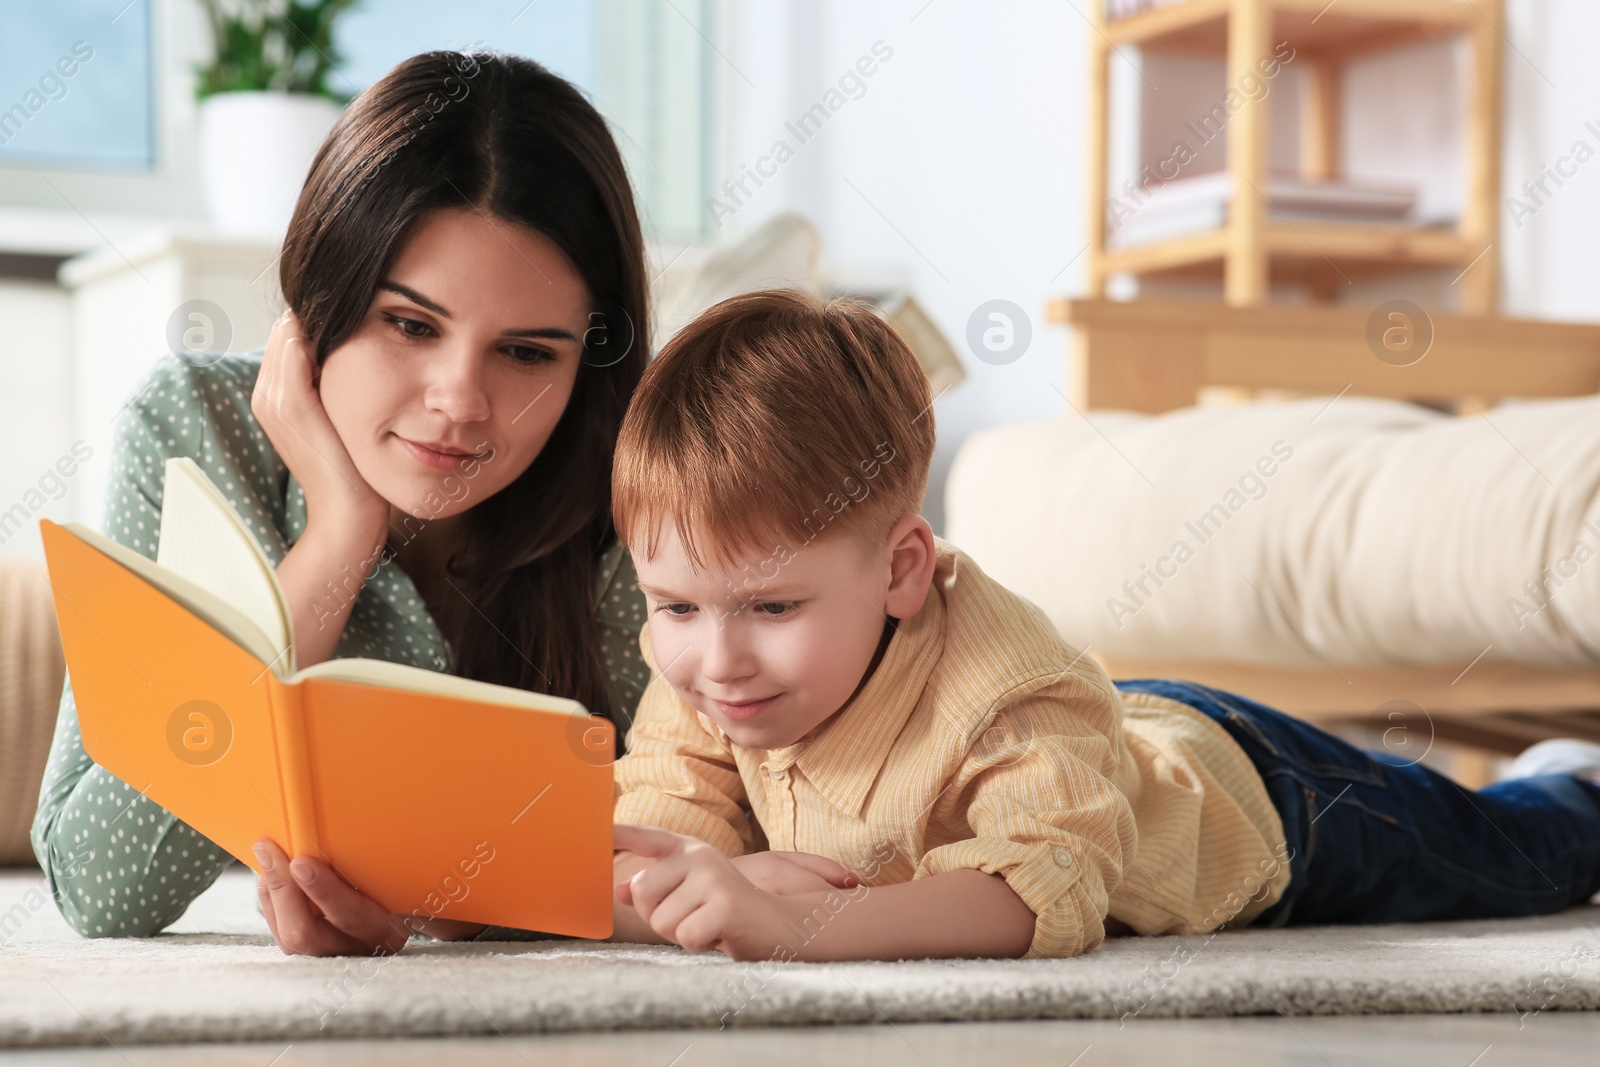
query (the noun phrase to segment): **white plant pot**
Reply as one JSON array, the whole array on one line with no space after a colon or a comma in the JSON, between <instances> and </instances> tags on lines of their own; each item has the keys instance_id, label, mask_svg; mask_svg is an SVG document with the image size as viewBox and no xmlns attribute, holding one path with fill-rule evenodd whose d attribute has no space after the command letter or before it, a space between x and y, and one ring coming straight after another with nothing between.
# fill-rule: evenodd
<instances>
[{"instance_id":1,"label":"white plant pot","mask_svg":"<svg viewBox=\"0 0 1600 1067\"><path fill-rule=\"evenodd\" d=\"M199 103L199 161L203 196L214 227L222 233L280 240L284 235L311 161L342 109L338 104L323 97L275 92L230 92L208 96Z\"/></svg>"}]
</instances>

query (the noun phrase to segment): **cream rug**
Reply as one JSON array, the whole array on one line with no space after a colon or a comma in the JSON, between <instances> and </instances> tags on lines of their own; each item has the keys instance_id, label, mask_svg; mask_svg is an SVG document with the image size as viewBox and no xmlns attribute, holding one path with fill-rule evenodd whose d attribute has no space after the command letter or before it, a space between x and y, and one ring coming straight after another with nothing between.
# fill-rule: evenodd
<instances>
[{"instance_id":1,"label":"cream rug","mask_svg":"<svg viewBox=\"0 0 1600 1067\"><path fill-rule=\"evenodd\" d=\"M387 960L286 957L275 947L253 902L254 875L235 866L167 933L152 939L82 939L58 915L38 873L0 872L0 1045L86 1044L372 1036L474 1035L515 1032L959 1020L1435 1012L1516 1012L1526 1017L1545 1011L1600 1008L1600 907L1579 908L1561 915L1516 921L1233 932L1210 937L1118 939L1081 958L1055 961L926 961L837 964L740 964L718 954L694 956L677 949L568 941L486 944L415 943Z\"/></svg>"}]
</instances>

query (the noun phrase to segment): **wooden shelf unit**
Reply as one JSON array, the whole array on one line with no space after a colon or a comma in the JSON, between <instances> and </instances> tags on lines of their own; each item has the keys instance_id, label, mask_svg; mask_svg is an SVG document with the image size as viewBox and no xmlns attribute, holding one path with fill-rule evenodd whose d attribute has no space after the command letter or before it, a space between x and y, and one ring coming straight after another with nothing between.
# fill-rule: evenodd
<instances>
[{"instance_id":1,"label":"wooden shelf unit","mask_svg":"<svg viewBox=\"0 0 1600 1067\"><path fill-rule=\"evenodd\" d=\"M1157 414L1197 404L1202 389L1219 387L1254 395L1261 391L1330 396L1344 392L1401 399L1452 401L1471 412L1463 397L1483 410L1504 399L1593 395L1600 391L1600 325L1436 313L1428 317L1431 345L1424 358L1402 367L1376 359L1368 341L1369 308L1277 305L1245 309L1201 301L1061 299L1047 305L1047 321L1072 327L1069 378L1077 406L1084 410L1127 410Z\"/></svg>"},{"instance_id":2,"label":"wooden shelf unit","mask_svg":"<svg viewBox=\"0 0 1600 1067\"><path fill-rule=\"evenodd\" d=\"M1345 281L1431 266L1461 269L1462 311L1487 316L1498 312L1499 230L1503 0L1244 0L1189 0L1175 5L1110 20L1099 6L1090 40L1088 227L1089 296L1103 296L1108 278L1123 272L1151 278L1221 279L1227 303L1238 307L1264 304L1272 282L1304 284L1316 298L1329 299ZM1336 179L1342 138L1339 117L1341 66L1352 57L1436 37L1464 35L1471 43L1464 159L1466 185L1461 217L1453 228L1289 220L1275 213L1262 192L1267 185L1268 94L1233 113L1226 128L1227 168L1235 178L1225 227L1130 247L1107 247L1110 61L1114 49L1127 46L1150 52L1225 56L1229 85L1238 85L1281 40L1294 46L1296 67L1307 71L1301 103L1300 172L1308 180Z\"/></svg>"}]
</instances>

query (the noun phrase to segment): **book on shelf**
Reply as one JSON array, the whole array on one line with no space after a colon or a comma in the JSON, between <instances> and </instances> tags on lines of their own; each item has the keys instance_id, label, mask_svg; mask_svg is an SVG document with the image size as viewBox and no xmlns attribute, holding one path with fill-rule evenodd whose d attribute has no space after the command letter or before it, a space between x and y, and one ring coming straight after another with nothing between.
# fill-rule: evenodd
<instances>
[{"instance_id":1,"label":"book on shelf","mask_svg":"<svg viewBox=\"0 0 1600 1067\"><path fill-rule=\"evenodd\" d=\"M1172 6L1186 2L1186 0L1105 0L1105 13L1108 18L1113 19L1125 17L1151 10Z\"/></svg>"},{"instance_id":2,"label":"book on shelf","mask_svg":"<svg viewBox=\"0 0 1600 1067\"><path fill-rule=\"evenodd\" d=\"M1142 187L1114 190L1107 203L1107 241L1119 246L1144 244L1219 228L1226 225L1234 183L1230 172L1219 170ZM1268 203L1268 220L1283 217L1292 221L1309 220L1423 225L1446 220L1424 220L1417 216L1418 191L1415 187L1346 180L1311 181L1291 172L1272 172L1263 191Z\"/></svg>"}]
</instances>

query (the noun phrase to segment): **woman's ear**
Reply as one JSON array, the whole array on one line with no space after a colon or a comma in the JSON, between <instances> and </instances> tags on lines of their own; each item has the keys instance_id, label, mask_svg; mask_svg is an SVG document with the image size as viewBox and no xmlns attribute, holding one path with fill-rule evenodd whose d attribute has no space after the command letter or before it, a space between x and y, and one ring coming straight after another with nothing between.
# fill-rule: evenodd
<instances>
[{"instance_id":1,"label":"woman's ear","mask_svg":"<svg viewBox=\"0 0 1600 1067\"><path fill-rule=\"evenodd\" d=\"M920 514L908 514L901 517L890 530L887 539L890 556L891 579L887 594L885 608L887 614L898 619L910 618L920 612L929 592L936 563L936 552L931 527Z\"/></svg>"}]
</instances>

